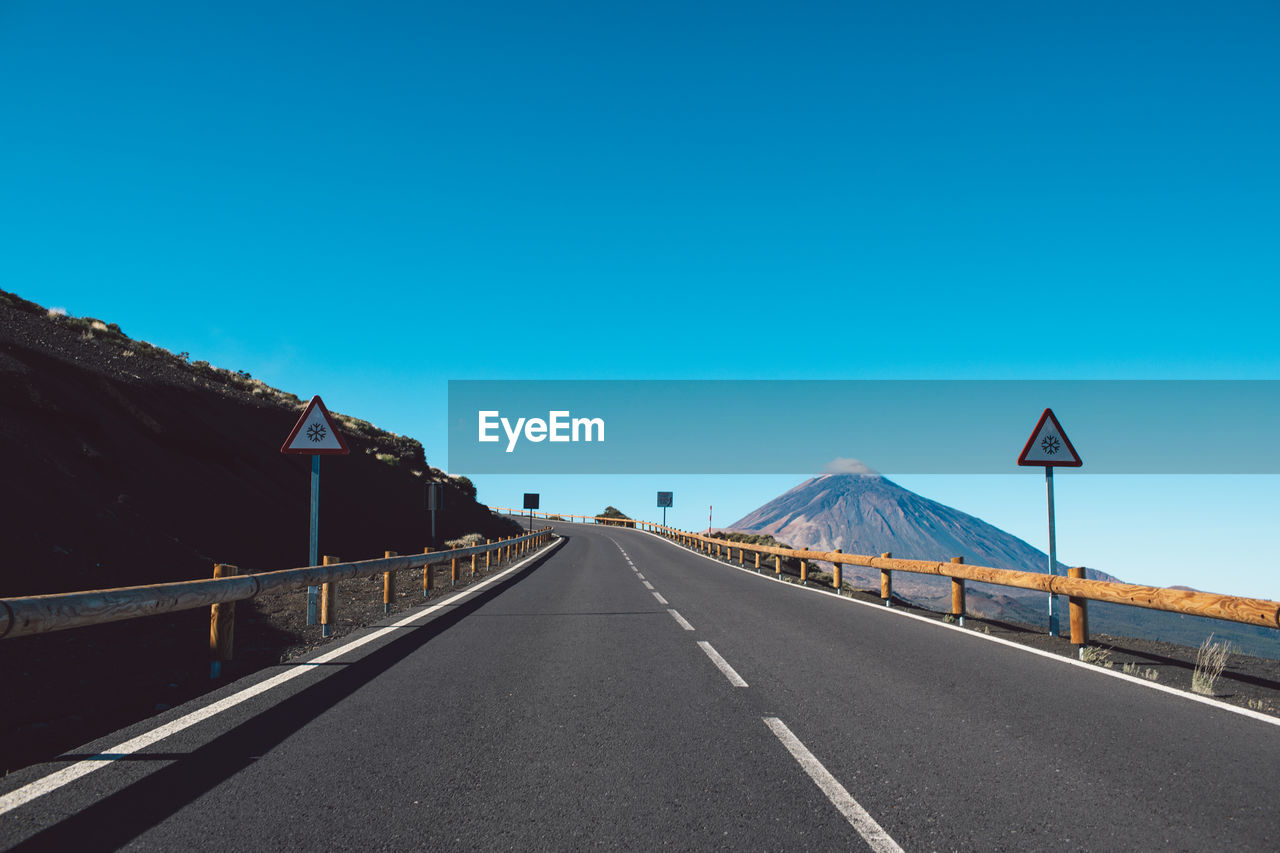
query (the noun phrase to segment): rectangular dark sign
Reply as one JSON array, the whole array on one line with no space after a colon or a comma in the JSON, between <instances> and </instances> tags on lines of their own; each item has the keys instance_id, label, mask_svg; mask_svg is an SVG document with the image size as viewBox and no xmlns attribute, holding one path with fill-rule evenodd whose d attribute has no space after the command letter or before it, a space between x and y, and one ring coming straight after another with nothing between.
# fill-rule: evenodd
<instances>
[{"instance_id":1,"label":"rectangular dark sign","mask_svg":"<svg viewBox=\"0 0 1280 853\"><path fill-rule=\"evenodd\" d=\"M523 509L539 509L540 494L536 493L524 493L524 498Z\"/></svg>"},{"instance_id":2,"label":"rectangular dark sign","mask_svg":"<svg viewBox=\"0 0 1280 853\"><path fill-rule=\"evenodd\" d=\"M659 491L657 494L657 507L662 508L669 508L673 506L673 493L669 491Z\"/></svg>"}]
</instances>

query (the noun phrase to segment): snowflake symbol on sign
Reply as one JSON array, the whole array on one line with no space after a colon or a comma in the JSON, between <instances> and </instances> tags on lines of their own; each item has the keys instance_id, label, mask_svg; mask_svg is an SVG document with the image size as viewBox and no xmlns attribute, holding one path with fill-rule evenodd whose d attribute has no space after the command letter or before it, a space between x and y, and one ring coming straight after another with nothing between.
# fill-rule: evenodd
<instances>
[{"instance_id":1,"label":"snowflake symbol on sign","mask_svg":"<svg viewBox=\"0 0 1280 853\"><path fill-rule=\"evenodd\" d=\"M313 423L307 427L307 436L310 441L315 442L319 442L325 439L327 431L323 425L318 423Z\"/></svg>"},{"instance_id":2,"label":"snowflake symbol on sign","mask_svg":"<svg viewBox=\"0 0 1280 853\"><path fill-rule=\"evenodd\" d=\"M1050 435L1044 438L1041 443L1042 450L1048 455L1053 455L1057 453L1061 445L1059 440L1056 436Z\"/></svg>"}]
</instances>

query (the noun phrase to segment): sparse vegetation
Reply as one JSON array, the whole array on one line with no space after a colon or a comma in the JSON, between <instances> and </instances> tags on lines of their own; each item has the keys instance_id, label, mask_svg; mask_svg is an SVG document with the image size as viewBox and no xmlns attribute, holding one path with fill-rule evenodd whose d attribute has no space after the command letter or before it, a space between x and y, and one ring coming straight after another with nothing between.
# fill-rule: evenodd
<instances>
[{"instance_id":1,"label":"sparse vegetation","mask_svg":"<svg viewBox=\"0 0 1280 853\"><path fill-rule=\"evenodd\" d=\"M1122 665L1122 671L1126 674L1143 678L1150 681L1157 681L1159 678L1159 673L1156 669L1149 667L1145 667L1135 662L1130 662Z\"/></svg>"},{"instance_id":2,"label":"sparse vegetation","mask_svg":"<svg viewBox=\"0 0 1280 853\"><path fill-rule=\"evenodd\" d=\"M446 541L445 544L448 549L471 547L482 543L486 539L480 533L468 533L461 537L456 539Z\"/></svg>"},{"instance_id":3,"label":"sparse vegetation","mask_svg":"<svg viewBox=\"0 0 1280 853\"><path fill-rule=\"evenodd\" d=\"M1224 670L1233 651L1232 644L1221 641L1215 642L1212 632L1199 647L1196 663L1192 676L1192 691L1204 695L1213 695L1215 685Z\"/></svg>"},{"instance_id":4,"label":"sparse vegetation","mask_svg":"<svg viewBox=\"0 0 1280 853\"><path fill-rule=\"evenodd\" d=\"M1110 668L1113 664L1111 660L1112 650L1106 648L1095 646L1086 646L1081 649L1080 654L1080 661Z\"/></svg>"},{"instance_id":5,"label":"sparse vegetation","mask_svg":"<svg viewBox=\"0 0 1280 853\"><path fill-rule=\"evenodd\" d=\"M630 517L615 507L611 506L607 506L605 510L598 514L598 518L607 519L604 523L609 524L617 524L621 526L634 527L635 523Z\"/></svg>"}]
</instances>

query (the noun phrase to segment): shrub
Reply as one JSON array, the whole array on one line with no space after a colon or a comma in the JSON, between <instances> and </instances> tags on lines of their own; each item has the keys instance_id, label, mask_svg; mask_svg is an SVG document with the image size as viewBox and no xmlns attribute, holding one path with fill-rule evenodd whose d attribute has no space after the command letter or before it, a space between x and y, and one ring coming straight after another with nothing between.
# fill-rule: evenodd
<instances>
[{"instance_id":1,"label":"shrub","mask_svg":"<svg viewBox=\"0 0 1280 853\"><path fill-rule=\"evenodd\" d=\"M1080 660L1084 662L1102 666L1106 666L1110 661L1113 650L1095 646L1082 647L1080 654Z\"/></svg>"},{"instance_id":2,"label":"shrub","mask_svg":"<svg viewBox=\"0 0 1280 853\"><path fill-rule=\"evenodd\" d=\"M1229 642L1213 642L1212 632L1199 647L1196 664L1192 676L1192 691L1204 695L1212 695L1215 684L1225 668L1233 649Z\"/></svg>"}]
</instances>

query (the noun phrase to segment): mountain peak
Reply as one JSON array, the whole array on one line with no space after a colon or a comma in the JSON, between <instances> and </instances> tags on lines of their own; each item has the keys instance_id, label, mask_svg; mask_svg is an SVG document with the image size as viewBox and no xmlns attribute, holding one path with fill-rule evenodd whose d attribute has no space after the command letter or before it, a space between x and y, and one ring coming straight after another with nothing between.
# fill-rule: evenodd
<instances>
[{"instance_id":1,"label":"mountain peak","mask_svg":"<svg viewBox=\"0 0 1280 853\"><path fill-rule=\"evenodd\" d=\"M769 534L795 545L824 550L839 548L849 553L874 554L889 552L901 558L945 561L962 555L967 562L1017 570L1044 572L1048 557L1026 542L971 515L923 497L878 474L837 472L823 474L805 481L731 525L730 529Z\"/></svg>"}]
</instances>

